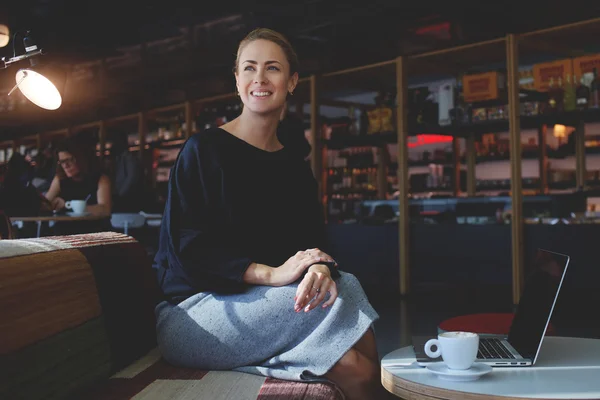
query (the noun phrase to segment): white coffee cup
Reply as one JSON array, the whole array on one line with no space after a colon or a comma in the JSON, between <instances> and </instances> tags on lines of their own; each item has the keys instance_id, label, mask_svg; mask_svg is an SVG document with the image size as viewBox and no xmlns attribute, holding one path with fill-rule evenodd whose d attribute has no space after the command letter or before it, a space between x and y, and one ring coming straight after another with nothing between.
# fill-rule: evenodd
<instances>
[{"instance_id":1,"label":"white coffee cup","mask_svg":"<svg viewBox=\"0 0 600 400\"><path fill-rule=\"evenodd\" d=\"M83 214L85 211L87 202L84 200L71 200L66 202L65 203L65 207L68 208L72 209L74 213L79 214Z\"/></svg>"},{"instance_id":2,"label":"white coffee cup","mask_svg":"<svg viewBox=\"0 0 600 400\"><path fill-rule=\"evenodd\" d=\"M446 332L438 335L438 339L432 339L427 342L424 347L426 353L428 357L435 358L441 356L448 368L458 370L465 370L470 368L476 359L479 345L479 337L476 333L468 332ZM438 347L435 352L430 349L434 345Z\"/></svg>"}]
</instances>

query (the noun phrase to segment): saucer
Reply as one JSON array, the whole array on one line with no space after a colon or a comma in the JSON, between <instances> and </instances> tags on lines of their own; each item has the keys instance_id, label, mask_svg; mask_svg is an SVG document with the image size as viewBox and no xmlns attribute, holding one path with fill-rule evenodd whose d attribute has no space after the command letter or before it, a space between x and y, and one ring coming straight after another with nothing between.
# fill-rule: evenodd
<instances>
[{"instance_id":1,"label":"saucer","mask_svg":"<svg viewBox=\"0 0 600 400\"><path fill-rule=\"evenodd\" d=\"M65 214L69 216L76 217L86 216L90 215L90 212L77 213L75 212L68 212Z\"/></svg>"},{"instance_id":2,"label":"saucer","mask_svg":"<svg viewBox=\"0 0 600 400\"><path fill-rule=\"evenodd\" d=\"M480 363L474 363L468 370L454 370L447 367L444 362L438 362L427 365L426 367L429 371L437 375L441 379L452 381L473 381L478 379L482 376L492 371L492 367L486 364Z\"/></svg>"}]
</instances>

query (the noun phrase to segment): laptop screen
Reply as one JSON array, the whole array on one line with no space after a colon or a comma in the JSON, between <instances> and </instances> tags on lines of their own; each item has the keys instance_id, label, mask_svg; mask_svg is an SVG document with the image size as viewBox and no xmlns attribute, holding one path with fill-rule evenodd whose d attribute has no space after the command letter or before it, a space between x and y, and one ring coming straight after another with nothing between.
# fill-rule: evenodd
<instances>
[{"instance_id":1,"label":"laptop screen","mask_svg":"<svg viewBox=\"0 0 600 400\"><path fill-rule=\"evenodd\" d=\"M511 327L508 340L513 347L525 358L529 358L534 362L540 347L556 301L569 260L568 256L539 249L525 279L525 285Z\"/></svg>"}]
</instances>

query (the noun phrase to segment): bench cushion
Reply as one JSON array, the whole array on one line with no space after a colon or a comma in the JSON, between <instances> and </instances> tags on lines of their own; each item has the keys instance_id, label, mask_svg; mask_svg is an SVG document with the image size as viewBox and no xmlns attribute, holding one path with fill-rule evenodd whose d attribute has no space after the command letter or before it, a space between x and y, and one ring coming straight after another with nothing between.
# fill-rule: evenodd
<instances>
[{"instance_id":1,"label":"bench cushion","mask_svg":"<svg viewBox=\"0 0 600 400\"><path fill-rule=\"evenodd\" d=\"M156 303L157 289L149 258L141 245L125 234L109 233L0 241L0 372L5 379L0 380L0 398L49 399L62 398L109 376L145 354L156 345L153 307Z\"/></svg>"}]
</instances>

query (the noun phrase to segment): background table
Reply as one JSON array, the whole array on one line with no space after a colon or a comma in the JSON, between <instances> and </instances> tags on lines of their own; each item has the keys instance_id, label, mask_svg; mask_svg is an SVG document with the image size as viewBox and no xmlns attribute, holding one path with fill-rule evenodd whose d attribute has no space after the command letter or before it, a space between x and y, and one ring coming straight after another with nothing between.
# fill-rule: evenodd
<instances>
[{"instance_id":1,"label":"background table","mask_svg":"<svg viewBox=\"0 0 600 400\"><path fill-rule=\"evenodd\" d=\"M467 382L453 382L440 379L425 368L416 364L414 352L411 345L387 354L382 360L382 384L389 391L403 398L410 399L449 399L454 400L507 399L600 399L600 339L567 338L563 337L545 337L536 365L529 367L495 367L492 372L475 381Z\"/></svg>"},{"instance_id":2,"label":"background table","mask_svg":"<svg viewBox=\"0 0 600 400\"><path fill-rule=\"evenodd\" d=\"M99 220L103 219L110 218L110 214L95 214L79 215L73 216L62 214L56 214L58 215L38 216L16 217L9 217L12 224L19 221L24 222L37 222L37 237L40 237L41 226L43 222L59 222L90 221Z\"/></svg>"}]
</instances>

